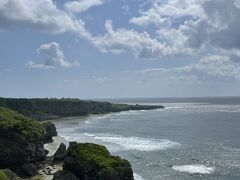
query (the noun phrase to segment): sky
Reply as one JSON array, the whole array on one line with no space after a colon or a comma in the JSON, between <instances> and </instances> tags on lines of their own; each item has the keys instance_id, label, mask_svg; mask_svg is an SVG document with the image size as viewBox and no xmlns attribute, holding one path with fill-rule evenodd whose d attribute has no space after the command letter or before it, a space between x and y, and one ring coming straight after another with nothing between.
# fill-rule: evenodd
<instances>
[{"instance_id":1,"label":"sky","mask_svg":"<svg viewBox=\"0 0 240 180\"><path fill-rule=\"evenodd\" d=\"M87 99L104 98L168 97L223 96L240 96L240 86L240 0L36 0L0 0L0 97L54 97L59 98L66 97Z\"/></svg>"}]
</instances>

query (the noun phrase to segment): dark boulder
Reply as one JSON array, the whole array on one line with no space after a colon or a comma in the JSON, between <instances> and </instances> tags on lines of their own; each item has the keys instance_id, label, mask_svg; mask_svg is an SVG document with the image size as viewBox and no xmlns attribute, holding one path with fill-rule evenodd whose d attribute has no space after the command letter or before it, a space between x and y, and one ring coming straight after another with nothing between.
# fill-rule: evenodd
<instances>
[{"instance_id":1,"label":"dark boulder","mask_svg":"<svg viewBox=\"0 0 240 180\"><path fill-rule=\"evenodd\" d=\"M77 142L75 141L71 141L70 143L69 141L69 146L71 146L75 144L77 144Z\"/></svg>"},{"instance_id":2,"label":"dark boulder","mask_svg":"<svg viewBox=\"0 0 240 180\"><path fill-rule=\"evenodd\" d=\"M122 159L117 156L112 156L108 150L103 146L98 145L89 143L83 143L85 144L78 143L70 146L65 157L64 162L63 169L71 172L75 174L79 179L84 180L133 180L133 172L130 163L126 160Z\"/></svg>"},{"instance_id":3,"label":"dark boulder","mask_svg":"<svg viewBox=\"0 0 240 180\"><path fill-rule=\"evenodd\" d=\"M68 171L57 171L54 175L53 180L79 180L79 178L78 178L72 173Z\"/></svg>"},{"instance_id":4,"label":"dark boulder","mask_svg":"<svg viewBox=\"0 0 240 180\"><path fill-rule=\"evenodd\" d=\"M24 173L28 176L32 176L36 175L37 171L37 168L35 164L31 163L27 163L27 164L22 165L22 169Z\"/></svg>"},{"instance_id":5,"label":"dark boulder","mask_svg":"<svg viewBox=\"0 0 240 180\"><path fill-rule=\"evenodd\" d=\"M57 136L57 133L55 125L51 122L49 121L44 122L42 124L43 129L44 127L44 143L48 143L53 141L52 137Z\"/></svg>"},{"instance_id":6,"label":"dark boulder","mask_svg":"<svg viewBox=\"0 0 240 180\"><path fill-rule=\"evenodd\" d=\"M58 160L63 160L66 154L67 149L66 151L66 145L62 143L61 143L59 147L55 153L54 156L54 160L60 161Z\"/></svg>"},{"instance_id":7,"label":"dark boulder","mask_svg":"<svg viewBox=\"0 0 240 180\"><path fill-rule=\"evenodd\" d=\"M45 152L46 156L49 154L49 150L46 150L45 148Z\"/></svg>"}]
</instances>

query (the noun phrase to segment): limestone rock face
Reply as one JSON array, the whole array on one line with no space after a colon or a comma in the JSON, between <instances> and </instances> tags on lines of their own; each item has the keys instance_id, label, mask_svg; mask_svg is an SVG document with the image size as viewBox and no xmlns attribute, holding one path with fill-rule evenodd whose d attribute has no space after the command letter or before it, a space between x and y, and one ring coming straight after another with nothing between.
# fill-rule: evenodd
<instances>
[{"instance_id":1,"label":"limestone rock face","mask_svg":"<svg viewBox=\"0 0 240 180\"><path fill-rule=\"evenodd\" d=\"M78 143L70 146L65 157L64 162L63 169L71 172L75 174L79 179L84 180L133 180L133 172L130 163L126 160L122 159L117 156L112 156L108 150L103 146L98 145L89 143L83 143L85 144Z\"/></svg>"},{"instance_id":2,"label":"limestone rock face","mask_svg":"<svg viewBox=\"0 0 240 180\"><path fill-rule=\"evenodd\" d=\"M60 160L63 160L66 154L67 149L66 151L66 145L62 143L61 143L59 147L55 153L54 156L54 160L58 160L56 161Z\"/></svg>"},{"instance_id":3,"label":"limestone rock face","mask_svg":"<svg viewBox=\"0 0 240 180\"><path fill-rule=\"evenodd\" d=\"M43 139L44 131L42 127L39 123L32 119L26 117L14 111L1 107L0 108L0 163L1 167L8 168L18 165L22 165L26 163L44 160L46 155L43 145Z\"/></svg>"},{"instance_id":4,"label":"limestone rock face","mask_svg":"<svg viewBox=\"0 0 240 180\"><path fill-rule=\"evenodd\" d=\"M44 123L43 121L42 126L44 129L44 143L48 143L53 141L52 137L57 136L57 133L55 125L51 122L49 121L45 122Z\"/></svg>"},{"instance_id":5,"label":"limestone rock face","mask_svg":"<svg viewBox=\"0 0 240 180\"><path fill-rule=\"evenodd\" d=\"M68 171L57 171L54 175L53 180L79 180L79 178L78 178L72 173Z\"/></svg>"}]
</instances>

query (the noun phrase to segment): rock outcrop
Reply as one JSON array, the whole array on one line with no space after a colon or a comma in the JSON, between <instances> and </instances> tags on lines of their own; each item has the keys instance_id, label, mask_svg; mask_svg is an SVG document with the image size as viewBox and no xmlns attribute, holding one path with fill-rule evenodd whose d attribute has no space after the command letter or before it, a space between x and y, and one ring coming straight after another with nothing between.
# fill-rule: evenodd
<instances>
[{"instance_id":1,"label":"rock outcrop","mask_svg":"<svg viewBox=\"0 0 240 180\"><path fill-rule=\"evenodd\" d=\"M106 147L95 144L89 143L83 143L85 144L78 143L70 146L65 157L64 162L63 168L65 171L69 171L76 175L79 179L84 180L133 180L133 172L130 163L126 160L122 159L117 156L112 156Z\"/></svg>"},{"instance_id":2,"label":"rock outcrop","mask_svg":"<svg viewBox=\"0 0 240 180\"><path fill-rule=\"evenodd\" d=\"M69 141L69 146L71 146L75 144L77 144L77 142L75 141L71 141L70 143Z\"/></svg>"},{"instance_id":3,"label":"rock outcrop","mask_svg":"<svg viewBox=\"0 0 240 180\"><path fill-rule=\"evenodd\" d=\"M72 173L68 171L63 171L65 170L61 171L57 171L54 175L53 180L79 180L79 178L78 178Z\"/></svg>"},{"instance_id":4,"label":"rock outcrop","mask_svg":"<svg viewBox=\"0 0 240 180\"><path fill-rule=\"evenodd\" d=\"M0 107L0 164L1 168L8 168L12 169L17 166L21 167L23 164L33 162L44 160L46 155L43 145L44 130L41 125L36 121L32 119L26 117L14 111L10 110L6 108Z\"/></svg>"},{"instance_id":5,"label":"rock outcrop","mask_svg":"<svg viewBox=\"0 0 240 180\"><path fill-rule=\"evenodd\" d=\"M67 150L66 149L66 145L63 143L61 143L59 147L55 153L54 156L54 160L58 161L63 160L66 154Z\"/></svg>"},{"instance_id":6,"label":"rock outcrop","mask_svg":"<svg viewBox=\"0 0 240 180\"><path fill-rule=\"evenodd\" d=\"M22 169L24 173L28 176L32 176L36 175L37 171L37 168L35 164L31 163L27 163L23 165L22 164Z\"/></svg>"},{"instance_id":7,"label":"rock outcrop","mask_svg":"<svg viewBox=\"0 0 240 180\"><path fill-rule=\"evenodd\" d=\"M44 143L48 143L53 141L52 137L57 136L57 133L55 125L51 122L49 121L44 122L42 124L43 129L44 127Z\"/></svg>"}]
</instances>

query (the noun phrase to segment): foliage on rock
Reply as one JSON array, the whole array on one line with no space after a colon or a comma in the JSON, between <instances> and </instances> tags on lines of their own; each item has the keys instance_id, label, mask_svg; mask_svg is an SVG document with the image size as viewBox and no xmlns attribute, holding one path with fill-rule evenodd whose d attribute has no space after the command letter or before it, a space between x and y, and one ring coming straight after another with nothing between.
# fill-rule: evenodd
<instances>
[{"instance_id":1,"label":"foliage on rock","mask_svg":"<svg viewBox=\"0 0 240 180\"><path fill-rule=\"evenodd\" d=\"M16 134L20 136L21 138L29 140L34 140L37 138L41 138L41 136L43 136L44 131L42 127L39 123L32 119L26 117L16 112L6 108L2 107L0 107L0 135L1 137L8 136L11 134Z\"/></svg>"},{"instance_id":2,"label":"foliage on rock","mask_svg":"<svg viewBox=\"0 0 240 180\"><path fill-rule=\"evenodd\" d=\"M57 131L55 126L52 122L48 121L46 121L41 124L44 130L44 139L45 143L47 143L53 141L52 137L57 136Z\"/></svg>"},{"instance_id":3,"label":"foliage on rock","mask_svg":"<svg viewBox=\"0 0 240 180\"><path fill-rule=\"evenodd\" d=\"M85 144L78 143L80 144L75 144L69 147L67 154L64 161L64 170L68 170L72 172L80 178L84 180L87 177L94 180L100 179L113 180L133 180L133 174L130 163L126 160L122 159L117 156L112 156L106 147L95 144L89 143L83 143Z\"/></svg>"},{"instance_id":4,"label":"foliage on rock","mask_svg":"<svg viewBox=\"0 0 240 180\"><path fill-rule=\"evenodd\" d=\"M0 180L8 180L7 176L5 174L1 169L0 171Z\"/></svg>"}]
</instances>

